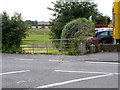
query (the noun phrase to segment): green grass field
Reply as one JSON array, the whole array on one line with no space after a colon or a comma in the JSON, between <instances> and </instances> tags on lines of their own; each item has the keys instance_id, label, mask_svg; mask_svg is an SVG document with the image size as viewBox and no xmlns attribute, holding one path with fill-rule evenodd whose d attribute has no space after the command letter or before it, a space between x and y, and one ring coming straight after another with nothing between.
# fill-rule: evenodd
<instances>
[{"instance_id":1,"label":"green grass field","mask_svg":"<svg viewBox=\"0 0 120 90\"><path fill-rule=\"evenodd\" d=\"M42 31L38 30L40 31L32 30L30 30L27 32L29 36L28 36L24 39L22 40L48 40L49 38L49 32L51 31Z\"/></svg>"},{"instance_id":2,"label":"green grass field","mask_svg":"<svg viewBox=\"0 0 120 90\"><path fill-rule=\"evenodd\" d=\"M32 52L37 53L41 53L48 54L46 53L55 54L62 54L60 53L59 53L59 49L55 47L49 48L46 48L46 44L48 47L50 47L51 44L52 46L52 41L43 41L45 40L49 40L49 32L51 31L43 31L32 29L33 30L29 30L28 33L27 31L28 35L24 40L23 38L23 43L22 43L21 47L25 47L22 49L27 53L34 53ZM40 41L24 41L25 40L42 40ZM34 48L34 49L31 47L43 47L41 48Z\"/></svg>"},{"instance_id":3,"label":"green grass field","mask_svg":"<svg viewBox=\"0 0 120 90\"><path fill-rule=\"evenodd\" d=\"M49 32L51 31L39 31L41 30L37 31L33 29L34 30L30 30L26 33L28 33L28 36L24 39L23 39L23 44L36 44L47 43L44 41L24 41L25 40L49 40Z\"/></svg>"}]
</instances>

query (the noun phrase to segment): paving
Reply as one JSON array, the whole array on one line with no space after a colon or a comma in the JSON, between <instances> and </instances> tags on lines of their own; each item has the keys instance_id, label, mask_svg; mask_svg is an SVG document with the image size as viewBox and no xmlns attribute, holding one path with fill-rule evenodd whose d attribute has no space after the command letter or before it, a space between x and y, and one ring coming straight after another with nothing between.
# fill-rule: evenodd
<instances>
[{"instance_id":1,"label":"paving","mask_svg":"<svg viewBox=\"0 0 120 90\"><path fill-rule=\"evenodd\" d=\"M81 56L76 56L56 55L32 55L28 54L24 55L25 54L2 54L2 71L0 74L1 77L2 75L2 88L118 88L119 86L119 70L118 72L119 63L117 63L119 55L118 53L100 53L98 54L93 54Z\"/></svg>"}]
</instances>

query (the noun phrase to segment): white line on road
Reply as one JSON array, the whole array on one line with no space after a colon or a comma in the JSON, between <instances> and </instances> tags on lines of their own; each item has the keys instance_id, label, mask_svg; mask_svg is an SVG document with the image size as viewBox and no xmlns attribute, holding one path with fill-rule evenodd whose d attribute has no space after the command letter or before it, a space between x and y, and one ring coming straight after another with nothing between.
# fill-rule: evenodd
<instances>
[{"instance_id":1,"label":"white line on road","mask_svg":"<svg viewBox=\"0 0 120 90\"><path fill-rule=\"evenodd\" d=\"M48 60L51 62L67 62L69 61L57 60Z\"/></svg>"},{"instance_id":2,"label":"white line on road","mask_svg":"<svg viewBox=\"0 0 120 90\"><path fill-rule=\"evenodd\" d=\"M107 74L105 75L93 76L91 77L83 78L71 80L62 82L50 84L37 87L38 88L47 88L57 86L68 84L77 82L82 81L93 79L98 78L109 76L114 75L112 74Z\"/></svg>"},{"instance_id":3,"label":"white line on road","mask_svg":"<svg viewBox=\"0 0 120 90\"><path fill-rule=\"evenodd\" d=\"M34 60L32 59L18 59L21 60Z\"/></svg>"},{"instance_id":4,"label":"white line on road","mask_svg":"<svg viewBox=\"0 0 120 90\"><path fill-rule=\"evenodd\" d=\"M107 62L92 62L86 61L86 63L98 64L119 64L119 63Z\"/></svg>"},{"instance_id":5,"label":"white line on road","mask_svg":"<svg viewBox=\"0 0 120 90\"><path fill-rule=\"evenodd\" d=\"M24 70L20 71L15 71L3 73L0 73L0 75L2 75L13 74L20 73L29 72L31 70Z\"/></svg>"},{"instance_id":6,"label":"white line on road","mask_svg":"<svg viewBox=\"0 0 120 90\"><path fill-rule=\"evenodd\" d=\"M22 81L17 82L17 84L20 84L26 82L24 80Z\"/></svg>"},{"instance_id":7,"label":"white line on road","mask_svg":"<svg viewBox=\"0 0 120 90\"><path fill-rule=\"evenodd\" d=\"M119 73L115 73L103 72L96 72L84 71L75 71L63 70L53 70L56 72L60 72L73 73L87 73L100 74L117 74Z\"/></svg>"},{"instance_id":8,"label":"white line on road","mask_svg":"<svg viewBox=\"0 0 120 90\"><path fill-rule=\"evenodd\" d=\"M98 58L80 58L80 60L101 60Z\"/></svg>"},{"instance_id":9,"label":"white line on road","mask_svg":"<svg viewBox=\"0 0 120 90\"><path fill-rule=\"evenodd\" d=\"M48 60L52 62L57 62L61 60Z\"/></svg>"}]
</instances>

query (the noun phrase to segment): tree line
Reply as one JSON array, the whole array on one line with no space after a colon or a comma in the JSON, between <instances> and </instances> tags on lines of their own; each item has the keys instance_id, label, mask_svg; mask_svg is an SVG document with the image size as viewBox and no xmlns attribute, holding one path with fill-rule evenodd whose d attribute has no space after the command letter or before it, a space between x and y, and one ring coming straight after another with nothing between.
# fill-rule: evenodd
<instances>
[{"instance_id":1,"label":"tree line","mask_svg":"<svg viewBox=\"0 0 120 90\"><path fill-rule=\"evenodd\" d=\"M32 26L38 26L38 21L36 20L34 21L30 20L26 20L26 22Z\"/></svg>"},{"instance_id":2,"label":"tree line","mask_svg":"<svg viewBox=\"0 0 120 90\"><path fill-rule=\"evenodd\" d=\"M52 39L60 39L63 27L69 22L75 19L80 18L84 18L89 19L89 17L92 17L92 21L93 21L95 25L104 25L106 24L106 20L107 20L107 24L110 24L110 17L108 16L103 16L103 14L99 12L97 8L97 4L96 4L93 2L56 2L54 3L52 2L54 6L53 8L48 7L48 9L53 11L55 13L51 15L55 18L50 20L51 26L51 31L50 35Z\"/></svg>"}]
</instances>

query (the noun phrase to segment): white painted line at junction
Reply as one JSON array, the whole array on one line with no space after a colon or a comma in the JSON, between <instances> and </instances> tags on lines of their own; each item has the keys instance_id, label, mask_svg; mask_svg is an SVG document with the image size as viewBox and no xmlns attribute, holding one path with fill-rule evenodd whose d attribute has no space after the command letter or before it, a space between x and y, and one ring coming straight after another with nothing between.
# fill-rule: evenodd
<instances>
[{"instance_id":1,"label":"white painted line at junction","mask_svg":"<svg viewBox=\"0 0 120 90\"><path fill-rule=\"evenodd\" d=\"M82 81L94 79L104 77L114 75L112 74L104 74L106 75L101 75L89 77L77 79L67 81L56 83L45 85L37 87L35 88L47 88L57 86L68 84Z\"/></svg>"},{"instance_id":2,"label":"white painted line at junction","mask_svg":"<svg viewBox=\"0 0 120 90\"><path fill-rule=\"evenodd\" d=\"M80 60L101 60L98 58L80 58Z\"/></svg>"},{"instance_id":3,"label":"white painted line at junction","mask_svg":"<svg viewBox=\"0 0 120 90\"><path fill-rule=\"evenodd\" d=\"M57 60L48 60L51 62L69 62L69 61Z\"/></svg>"},{"instance_id":4,"label":"white painted line at junction","mask_svg":"<svg viewBox=\"0 0 120 90\"><path fill-rule=\"evenodd\" d=\"M3 73L0 73L0 75L6 75L10 74L23 73L31 71L29 70L24 70L20 71L15 71Z\"/></svg>"},{"instance_id":5,"label":"white painted line at junction","mask_svg":"<svg viewBox=\"0 0 120 90\"><path fill-rule=\"evenodd\" d=\"M59 62L61 60L50 60L48 61L55 62Z\"/></svg>"},{"instance_id":6,"label":"white painted line at junction","mask_svg":"<svg viewBox=\"0 0 120 90\"><path fill-rule=\"evenodd\" d=\"M21 60L34 60L32 59L18 59Z\"/></svg>"},{"instance_id":7,"label":"white painted line at junction","mask_svg":"<svg viewBox=\"0 0 120 90\"><path fill-rule=\"evenodd\" d=\"M24 80L22 81L17 82L17 84L20 84L26 82Z\"/></svg>"},{"instance_id":8,"label":"white painted line at junction","mask_svg":"<svg viewBox=\"0 0 120 90\"><path fill-rule=\"evenodd\" d=\"M72 73L86 73L99 74L117 74L119 73L115 73L103 72L96 72L84 71L75 71L63 70L54 70L55 72L59 72Z\"/></svg>"},{"instance_id":9,"label":"white painted line at junction","mask_svg":"<svg viewBox=\"0 0 120 90\"><path fill-rule=\"evenodd\" d=\"M107 62L92 62L86 61L86 63L97 64L119 64L119 63Z\"/></svg>"}]
</instances>

